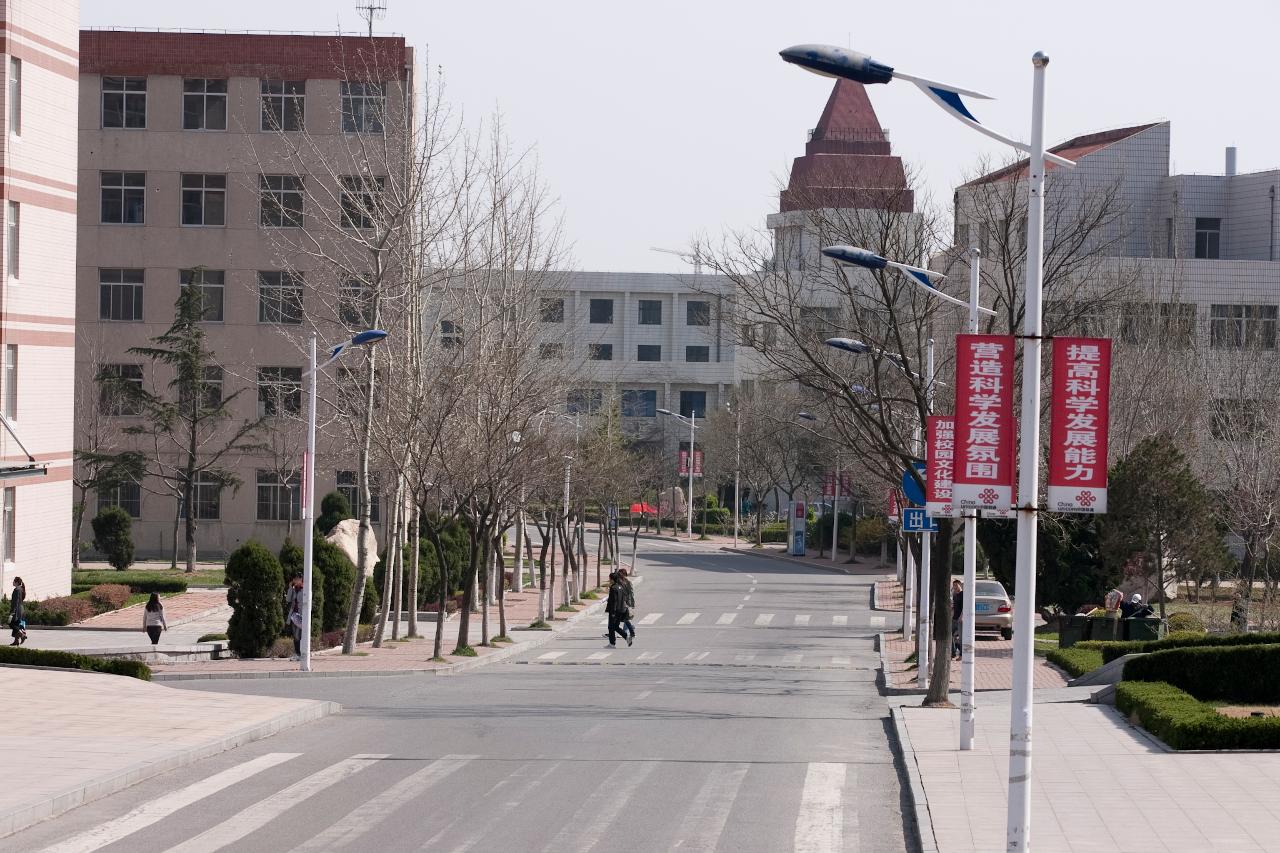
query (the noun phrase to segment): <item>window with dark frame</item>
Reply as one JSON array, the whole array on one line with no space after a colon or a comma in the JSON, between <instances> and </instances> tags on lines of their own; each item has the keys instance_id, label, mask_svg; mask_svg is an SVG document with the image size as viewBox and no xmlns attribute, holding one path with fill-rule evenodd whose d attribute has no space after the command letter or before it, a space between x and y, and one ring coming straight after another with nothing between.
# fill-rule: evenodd
<instances>
[{"instance_id":1,"label":"window with dark frame","mask_svg":"<svg viewBox=\"0 0 1280 853\"><path fill-rule=\"evenodd\" d=\"M593 324L612 324L614 312L614 299L591 299L589 305L589 322Z\"/></svg>"},{"instance_id":2,"label":"window with dark frame","mask_svg":"<svg viewBox=\"0 0 1280 853\"><path fill-rule=\"evenodd\" d=\"M188 78L183 80L183 130L196 130L223 131L227 126L227 79Z\"/></svg>"},{"instance_id":3,"label":"window with dark frame","mask_svg":"<svg viewBox=\"0 0 1280 853\"><path fill-rule=\"evenodd\" d=\"M384 129L385 109L385 85L380 82L363 82L341 81L342 131L349 133L382 133Z\"/></svg>"},{"instance_id":4,"label":"window with dark frame","mask_svg":"<svg viewBox=\"0 0 1280 853\"><path fill-rule=\"evenodd\" d=\"M1277 323L1280 318L1280 307L1273 305L1212 304L1210 308L1210 347L1218 349L1254 349L1275 350L1277 341Z\"/></svg>"},{"instance_id":5,"label":"window with dark frame","mask_svg":"<svg viewBox=\"0 0 1280 853\"><path fill-rule=\"evenodd\" d=\"M360 329L368 328L372 323L372 305L369 288L359 279L349 279L339 287L338 296L338 311L340 321L349 327Z\"/></svg>"},{"instance_id":6,"label":"window with dark frame","mask_svg":"<svg viewBox=\"0 0 1280 853\"><path fill-rule=\"evenodd\" d=\"M18 202L8 201L7 208L6 239L5 243L6 261L6 271L8 278L15 280L19 279L20 267L20 230L21 208Z\"/></svg>"},{"instance_id":7,"label":"window with dark frame","mask_svg":"<svg viewBox=\"0 0 1280 853\"><path fill-rule=\"evenodd\" d=\"M199 226L225 226L226 176L221 174L182 174L181 179L181 224Z\"/></svg>"},{"instance_id":8,"label":"window with dark frame","mask_svg":"<svg viewBox=\"0 0 1280 853\"><path fill-rule=\"evenodd\" d=\"M200 407L206 411L214 411L221 405L223 396L224 370L221 366L213 365L203 367L203 378L200 384ZM189 397L184 386L180 391L180 401L184 407L190 404Z\"/></svg>"},{"instance_id":9,"label":"window with dark frame","mask_svg":"<svg viewBox=\"0 0 1280 853\"><path fill-rule=\"evenodd\" d=\"M143 389L143 369L141 364L111 364L103 366L99 374L100 406L103 413L110 416L139 416L142 412L141 403L130 394L126 384L139 391Z\"/></svg>"},{"instance_id":10,"label":"window with dark frame","mask_svg":"<svg viewBox=\"0 0 1280 853\"><path fill-rule=\"evenodd\" d=\"M15 136L21 136L22 114L22 60L11 55L9 65L8 97L9 117L9 132Z\"/></svg>"},{"instance_id":11,"label":"window with dark frame","mask_svg":"<svg viewBox=\"0 0 1280 853\"><path fill-rule=\"evenodd\" d=\"M284 414L295 415L300 414L302 406L302 371L300 367L260 367L257 372L258 404L257 411L258 417L270 417Z\"/></svg>"},{"instance_id":12,"label":"window with dark frame","mask_svg":"<svg viewBox=\"0 0 1280 853\"><path fill-rule=\"evenodd\" d=\"M105 76L102 79L102 110L101 115L103 128L146 129L147 78L142 77Z\"/></svg>"},{"instance_id":13,"label":"window with dark frame","mask_svg":"<svg viewBox=\"0 0 1280 853\"><path fill-rule=\"evenodd\" d=\"M257 513L256 517L258 521L286 521L297 520L300 515L300 478L297 474L283 479L277 472L260 470L257 473Z\"/></svg>"},{"instance_id":14,"label":"window with dark frame","mask_svg":"<svg viewBox=\"0 0 1280 853\"><path fill-rule=\"evenodd\" d=\"M539 357L543 360L556 360L563 359L564 355L564 347L562 343L543 343L539 345Z\"/></svg>"},{"instance_id":15,"label":"window with dark frame","mask_svg":"<svg viewBox=\"0 0 1280 853\"><path fill-rule=\"evenodd\" d=\"M141 488L137 482L128 481L109 488L98 489L96 495L97 511L101 512L104 508L117 507L123 510L132 518L141 518Z\"/></svg>"},{"instance_id":16,"label":"window with dark frame","mask_svg":"<svg viewBox=\"0 0 1280 853\"><path fill-rule=\"evenodd\" d=\"M661 362L661 345L649 344L639 344L637 348L636 360L639 362Z\"/></svg>"},{"instance_id":17,"label":"window with dark frame","mask_svg":"<svg viewBox=\"0 0 1280 853\"><path fill-rule=\"evenodd\" d=\"M303 283L300 275L289 271L258 271L259 293L259 307L258 322L286 325L300 325L303 320Z\"/></svg>"},{"instance_id":18,"label":"window with dark frame","mask_svg":"<svg viewBox=\"0 0 1280 853\"><path fill-rule=\"evenodd\" d=\"M304 186L302 177L294 175L260 175L260 224L266 227L302 227L304 211Z\"/></svg>"},{"instance_id":19,"label":"window with dark frame","mask_svg":"<svg viewBox=\"0 0 1280 853\"><path fill-rule=\"evenodd\" d=\"M103 224L144 224L145 216L146 172L105 171L100 173L101 200L100 209L100 219Z\"/></svg>"},{"instance_id":20,"label":"window with dark frame","mask_svg":"<svg viewBox=\"0 0 1280 853\"><path fill-rule=\"evenodd\" d=\"M1195 222L1195 244L1194 259L1220 259L1221 218L1210 218L1196 217Z\"/></svg>"},{"instance_id":21,"label":"window with dark frame","mask_svg":"<svg viewBox=\"0 0 1280 853\"><path fill-rule=\"evenodd\" d=\"M197 474L192 484L192 504L195 510L194 517L198 520L220 520L220 502L222 487L221 481L209 472L202 472ZM180 517L186 518L185 506L180 509Z\"/></svg>"},{"instance_id":22,"label":"window with dark frame","mask_svg":"<svg viewBox=\"0 0 1280 853\"><path fill-rule=\"evenodd\" d=\"M544 323L564 323L564 310L565 302L563 298L541 298L539 307L540 321Z\"/></svg>"},{"instance_id":23,"label":"window with dark frame","mask_svg":"<svg viewBox=\"0 0 1280 853\"><path fill-rule=\"evenodd\" d=\"M654 418L657 414L657 391L646 389L630 389L621 391L620 408L622 417L633 417Z\"/></svg>"},{"instance_id":24,"label":"window with dark frame","mask_svg":"<svg viewBox=\"0 0 1280 853\"><path fill-rule=\"evenodd\" d=\"M100 294L100 320L116 322L137 322L143 320L143 301L144 269L99 268Z\"/></svg>"},{"instance_id":25,"label":"window with dark frame","mask_svg":"<svg viewBox=\"0 0 1280 853\"><path fill-rule=\"evenodd\" d=\"M276 80L262 79L261 84L261 119L260 130L265 131L300 131L304 130L305 108L305 80Z\"/></svg>"},{"instance_id":26,"label":"window with dark frame","mask_svg":"<svg viewBox=\"0 0 1280 853\"><path fill-rule=\"evenodd\" d=\"M379 221L381 195L385 186L385 179L381 176L343 176L340 180L341 189L340 196L341 223L343 228L356 229L372 229Z\"/></svg>"},{"instance_id":27,"label":"window with dark frame","mask_svg":"<svg viewBox=\"0 0 1280 853\"><path fill-rule=\"evenodd\" d=\"M710 326L710 303L706 301L696 300L691 300L686 302L686 326Z\"/></svg>"},{"instance_id":28,"label":"window with dark frame","mask_svg":"<svg viewBox=\"0 0 1280 853\"><path fill-rule=\"evenodd\" d=\"M599 413L603 407L603 391L599 389L572 389L567 392L566 399L566 413L570 415L581 414L593 415Z\"/></svg>"},{"instance_id":29,"label":"window with dark frame","mask_svg":"<svg viewBox=\"0 0 1280 853\"><path fill-rule=\"evenodd\" d=\"M361 512L360 490L359 486L358 471L337 471L336 476L336 490L347 498L354 518L360 518ZM377 477L370 472L370 520L375 523L380 521L380 506L379 483Z\"/></svg>"},{"instance_id":30,"label":"window with dark frame","mask_svg":"<svg viewBox=\"0 0 1280 853\"><path fill-rule=\"evenodd\" d=\"M0 522L3 526L2 536L0 540L3 544L3 550L0 554L0 563L11 564L16 560L16 487L4 487L3 494L2 514L0 514Z\"/></svg>"},{"instance_id":31,"label":"window with dark frame","mask_svg":"<svg viewBox=\"0 0 1280 853\"><path fill-rule=\"evenodd\" d=\"M613 349L612 344L600 343L588 344L588 356L589 360L598 361L611 361L613 357Z\"/></svg>"},{"instance_id":32,"label":"window with dark frame","mask_svg":"<svg viewBox=\"0 0 1280 853\"><path fill-rule=\"evenodd\" d=\"M643 300L639 300L638 321L638 325L662 325L662 302L659 300Z\"/></svg>"},{"instance_id":33,"label":"window with dark frame","mask_svg":"<svg viewBox=\"0 0 1280 853\"><path fill-rule=\"evenodd\" d=\"M17 421L19 413L18 408L19 389L18 370L18 344L6 344L4 349L3 374L3 410L5 417L12 421Z\"/></svg>"},{"instance_id":34,"label":"window with dark frame","mask_svg":"<svg viewBox=\"0 0 1280 853\"><path fill-rule=\"evenodd\" d=\"M700 345L691 345L686 347L685 361L688 363L705 363L709 362L709 347Z\"/></svg>"},{"instance_id":35,"label":"window with dark frame","mask_svg":"<svg viewBox=\"0 0 1280 853\"><path fill-rule=\"evenodd\" d=\"M193 286L199 289L203 305L202 322L220 322L224 321L225 271L200 268L180 270L180 285L185 286Z\"/></svg>"},{"instance_id":36,"label":"window with dark frame","mask_svg":"<svg viewBox=\"0 0 1280 853\"><path fill-rule=\"evenodd\" d=\"M460 348L464 342L464 331L462 325L454 321L446 320L440 321L440 338L441 346L446 349Z\"/></svg>"},{"instance_id":37,"label":"window with dark frame","mask_svg":"<svg viewBox=\"0 0 1280 853\"><path fill-rule=\"evenodd\" d=\"M685 417L691 417L695 416L700 419L705 418L706 414L706 391L680 391L680 414Z\"/></svg>"}]
</instances>

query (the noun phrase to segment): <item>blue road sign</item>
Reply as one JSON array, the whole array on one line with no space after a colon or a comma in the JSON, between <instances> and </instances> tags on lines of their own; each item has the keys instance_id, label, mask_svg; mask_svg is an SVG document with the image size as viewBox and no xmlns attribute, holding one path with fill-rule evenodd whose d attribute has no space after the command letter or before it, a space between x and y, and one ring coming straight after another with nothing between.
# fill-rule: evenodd
<instances>
[{"instance_id":1,"label":"blue road sign","mask_svg":"<svg viewBox=\"0 0 1280 853\"><path fill-rule=\"evenodd\" d=\"M910 471L904 470L902 478L902 490L908 502L914 505L923 506L926 502L924 490L913 477ZM925 464L917 462L915 466L922 480L925 474Z\"/></svg>"},{"instance_id":2,"label":"blue road sign","mask_svg":"<svg viewBox=\"0 0 1280 853\"><path fill-rule=\"evenodd\" d=\"M921 507L903 508L902 515L902 532L909 533L937 532L939 528L935 519L927 515L925 508Z\"/></svg>"}]
</instances>

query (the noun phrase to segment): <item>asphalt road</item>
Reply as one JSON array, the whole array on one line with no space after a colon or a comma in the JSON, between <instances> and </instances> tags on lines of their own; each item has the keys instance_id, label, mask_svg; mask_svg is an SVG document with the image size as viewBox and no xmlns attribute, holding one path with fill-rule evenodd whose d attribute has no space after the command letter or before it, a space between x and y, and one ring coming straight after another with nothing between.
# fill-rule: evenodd
<instances>
[{"instance_id":1,"label":"asphalt road","mask_svg":"<svg viewBox=\"0 0 1280 853\"><path fill-rule=\"evenodd\" d=\"M637 643L609 650L594 619L520 658L454 677L392 677L183 683L185 689L328 698L344 704L341 714L169 773L0 841L5 850L113 851L235 851L241 853L319 850L436 851L723 851L748 852L906 851L902 791L888 736L887 703L876 691L873 636L885 617L869 612L870 580L809 569L784 562L650 542L641 547Z\"/></svg>"}]
</instances>

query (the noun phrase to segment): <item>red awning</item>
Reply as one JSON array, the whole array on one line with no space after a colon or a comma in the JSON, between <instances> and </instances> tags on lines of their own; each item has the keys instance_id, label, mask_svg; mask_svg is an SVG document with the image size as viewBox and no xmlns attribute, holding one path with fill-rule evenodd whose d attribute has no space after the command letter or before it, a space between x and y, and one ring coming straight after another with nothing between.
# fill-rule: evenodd
<instances>
[{"instance_id":1,"label":"red awning","mask_svg":"<svg viewBox=\"0 0 1280 853\"><path fill-rule=\"evenodd\" d=\"M629 511L633 514L656 514L658 509L644 502L631 504Z\"/></svg>"}]
</instances>

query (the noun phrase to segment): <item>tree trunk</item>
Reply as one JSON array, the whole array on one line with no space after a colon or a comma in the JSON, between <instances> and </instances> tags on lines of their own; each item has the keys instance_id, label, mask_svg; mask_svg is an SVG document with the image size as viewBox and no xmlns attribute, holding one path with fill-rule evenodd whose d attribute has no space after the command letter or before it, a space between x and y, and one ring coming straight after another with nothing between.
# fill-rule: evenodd
<instances>
[{"instance_id":1,"label":"tree trunk","mask_svg":"<svg viewBox=\"0 0 1280 853\"><path fill-rule=\"evenodd\" d=\"M489 624L489 607L492 554L492 530L486 525L481 545L481 553L479 586L481 590L481 636L480 645L485 646L490 646Z\"/></svg>"},{"instance_id":2,"label":"tree trunk","mask_svg":"<svg viewBox=\"0 0 1280 853\"><path fill-rule=\"evenodd\" d=\"M170 569L175 571L178 567L179 543L179 533L181 526L181 518L182 508L181 499L178 498L174 519L172 534L172 548Z\"/></svg>"},{"instance_id":3,"label":"tree trunk","mask_svg":"<svg viewBox=\"0 0 1280 853\"><path fill-rule=\"evenodd\" d=\"M371 535L369 465L374 409L375 356L376 348L370 347L365 350L366 373L365 378L366 395L364 416L360 435L361 441L358 457L358 470L361 496L360 517L357 546L357 570L349 604L347 623L343 641L343 654L352 654L355 650L369 564L368 539ZM375 323L379 317L375 299L374 314Z\"/></svg>"},{"instance_id":4,"label":"tree trunk","mask_svg":"<svg viewBox=\"0 0 1280 853\"><path fill-rule=\"evenodd\" d=\"M544 588L546 606L545 619L549 621L554 620L556 606L554 601L556 585L556 549L558 534L557 524L554 518L548 517L547 532L545 539L550 541L550 552L547 558L544 549L543 575L547 577L547 582Z\"/></svg>"},{"instance_id":5,"label":"tree trunk","mask_svg":"<svg viewBox=\"0 0 1280 853\"><path fill-rule=\"evenodd\" d=\"M470 551L467 572L463 579L464 598L460 610L460 616L455 653L460 653L469 648L469 633L471 609L474 604L475 588L475 581L479 556L477 527L481 522L473 515L472 522L469 526Z\"/></svg>"},{"instance_id":6,"label":"tree trunk","mask_svg":"<svg viewBox=\"0 0 1280 853\"><path fill-rule=\"evenodd\" d=\"M548 583L547 569L548 565L548 550L554 544L551 535L551 526L549 521L545 533L542 526L535 521L540 535L540 550L538 562L538 587L539 591L538 620L543 620L547 619ZM532 554L529 560L532 564Z\"/></svg>"},{"instance_id":7,"label":"tree trunk","mask_svg":"<svg viewBox=\"0 0 1280 853\"><path fill-rule=\"evenodd\" d=\"M505 563L502 551L500 536L494 540L494 549L497 572L497 601L499 621L499 637L507 638L508 629L505 611Z\"/></svg>"},{"instance_id":8,"label":"tree trunk","mask_svg":"<svg viewBox=\"0 0 1280 853\"><path fill-rule=\"evenodd\" d=\"M72 570L80 570L80 540L84 514L87 504L87 489L77 487L79 491L79 496L73 506Z\"/></svg>"},{"instance_id":9,"label":"tree trunk","mask_svg":"<svg viewBox=\"0 0 1280 853\"><path fill-rule=\"evenodd\" d=\"M393 503L391 521L385 543L382 586L380 592L380 604L377 616L372 645L375 649L381 647L384 638L387 624L392 611L395 585L395 571L396 551L395 544L401 511L398 501ZM400 490L397 484L397 495Z\"/></svg>"},{"instance_id":10,"label":"tree trunk","mask_svg":"<svg viewBox=\"0 0 1280 853\"><path fill-rule=\"evenodd\" d=\"M412 531L411 538L413 555L411 573L409 578L407 595L409 611L408 618L408 638L419 638L417 617L419 606L420 550L420 523L421 509L415 499L412 521Z\"/></svg>"},{"instance_id":11,"label":"tree trunk","mask_svg":"<svg viewBox=\"0 0 1280 853\"><path fill-rule=\"evenodd\" d=\"M932 618L932 650L930 678L927 692L922 705L951 707L949 697L952 631L952 610L951 599L952 561L954 552L952 540L956 524L949 519L939 519L939 532L932 537L930 590Z\"/></svg>"},{"instance_id":12,"label":"tree trunk","mask_svg":"<svg viewBox=\"0 0 1280 853\"><path fill-rule=\"evenodd\" d=\"M439 532L429 519L425 526L426 533L436 552L439 569L439 580L437 596L438 611L434 633L433 650L433 658L442 658L444 624L447 608L449 585L448 581L449 569Z\"/></svg>"},{"instance_id":13,"label":"tree trunk","mask_svg":"<svg viewBox=\"0 0 1280 853\"><path fill-rule=\"evenodd\" d=\"M602 519L599 525L596 570L596 580L595 587L600 588L602 584L602 561L606 553L607 533L607 517ZM611 568L616 571L616 560L611 559Z\"/></svg>"}]
</instances>

